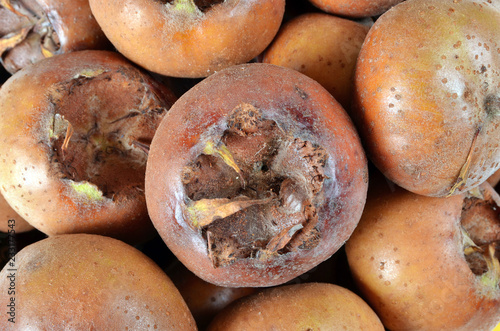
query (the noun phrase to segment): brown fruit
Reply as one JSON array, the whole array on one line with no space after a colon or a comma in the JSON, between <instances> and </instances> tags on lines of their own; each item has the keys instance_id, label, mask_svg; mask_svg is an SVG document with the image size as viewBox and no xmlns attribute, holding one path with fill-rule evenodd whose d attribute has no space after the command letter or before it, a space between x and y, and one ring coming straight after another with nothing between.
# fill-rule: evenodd
<instances>
[{"instance_id":1,"label":"brown fruit","mask_svg":"<svg viewBox=\"0 0 500 331\"><path fill-rule=\"evenodd\" d=\"M321 13L308 13L297 17L283 25L278 35L264 53L262 62L283 66L299 71L315 80L328 90L345 109L349 109L351 104L354 69L358 54L369 27L353 21Z\"/></svg>"},{"instance_id":2,"label":"brown fruit","mask_svg":"<svg viewBox=\"0 0 500 331\"><path fill-rule=\"evenodd\" d=\"M29 231L35 228L27 222L9 205L1 193L0 195L0 232L8 233L9 231L13 231L16 233L20 233Z\"/></svg>"},{"instance_id":3,"label":"brown fruit","mask_svg":"<svg viewBox=\"0 0 500 331\"><path fill-rule=\"evenodd\" d=\"M370 307L359 296L348 290L336 285L324 283L309 283L305 284L290 285L264 290L254 295L244 297L220 312L208 328L208 331L218 331L289 330L385 330L380 320Z\"/></svg>"},{"instance_id":4,"label":"brown fruit","mask_svg":"<svg viewBox=\"0 0 500 331\"><path fill-rule=\"evenodd\" d=\"M137 242L149 238L154 230L147 213L144 191L144 178L147 155L143 148L151 141L156 128L174 100L170 92L134 66L119 54L105 51L79 51L60 55L41 61L14 74L0 89L0 181L2 193L11 206L34 227L49 235L81 232L103 234L115 237L131 242Z\"/></svg>"},{"instance_id":5,"label":"brown fruit","mask_svg":"<svg viewBox=\"0 0 500 331\"><path fill-rule=\"evenodd\" d=\"M197 325L200 330L205 330L208 325L220 311L238 299L255 293L258 289L249 287L224 287L215 285L204 281L192 273L179 262L177 261L169 267L170 272L166 272L171 278L174 284L179 291L185 301L195 320Z\"/></svg>"},{"instance_id":6,"label":"brown fruit","mask_svg":"<svg viewBox=\"0 0 500 331\"><path fill-rule=\"evenodd\" d=\"M1 63L11 74L26 66L52 56L73 51L88 49L110 49L110 44L92 15L88 0L24 0L20 1L2 0L0 8L0 49Z\"/></svg>"},{"instance_id":7,"label":"brown fruit","mask_svg":"<svg viewBox=\"0 0 500 331\"><path fill-rule=\"evenodd\" d=\"M376 16L382 14L393 6L403 1L404 0L308 0L322 10L332 14L351 17L361 17Z\"/></svg>"},{"instance_id":8,"label":"brown fruit","mask_svg":"<svg viewBox=\"0 0 500 331\"><path fill-rule=\"evenodd\" d=\"M352 116L356 123L368 155L375 164L387 177L398 185L414 193L432 196L445 196L464 192L480 184L500 168L500 50L500 7L495 2L463 0L408 0L392 8L378 19L368 33L358 59L355 77L355 105Z\"/></svg>"},{"instance_id":9,"label":"brown fruit","mask_svg":"<svg viewBox=\"0 0 500 331\"><path fill-rule=\"evenodd\" d=\"M482 330L489 331L500 322L500 235L499 208L500 198L487 182L467 194L457 195L447 198L429 197L413 194L381 179L379 182L371 181L367 202L361 221L346 245L346 251L351 271L362 295L377 313L386 327L391 330Z\"/></svg>"},{"instance_id":10,"label":"brown fruit","mask_svg":"<svg viewBox=\"0 0 500 331\"><path fill-rule=\"evenodd\" d=\"M169 330L197 330L193 318L180 294L166 274L146 256L136 249L118 240L103 236L83 234L73 234L55 236L39 241L26 247L18 253L0 273L0 302L6 312L4 318L0 319L1 330L23 329L52 330L56 329L75 330L144 330L148 329Z\"/></svg>"},{"instance_id":11,"label":"brown fruit","mask_svg":"<svg viewBox=\"0 0 500 331\"><path fill-rule=\"evenodd\" d=\"M268 64L254 63L227 68L207 78L183 95L174 105L159 127L151 145L146 172L146 198L149 212L155 226L167 245L183 264L199 277L214 284L233 287L268 286L284 283L306 272L331 256L347 240L357 223L363 208L367 186L367 166L365 157L355 129L346 113L330 94L315 81L293 70Z\"/></svg>"},{"instance_id":12,"label":"brown fruit","mask_svg":"<svg viewBox=\"0 0 500 331\"><path fill-rule=\"evenodd\" d=\"M106 35L117 49L129 59L149 70L164 75L178 77L204 77L229 66L247 62L261 53L273 39L279 28L283 17L285 1L281 0L172 0L151 1L147 0L109 1L101 0L90 0L91 9Z\"/></svg>"}]
</instances>

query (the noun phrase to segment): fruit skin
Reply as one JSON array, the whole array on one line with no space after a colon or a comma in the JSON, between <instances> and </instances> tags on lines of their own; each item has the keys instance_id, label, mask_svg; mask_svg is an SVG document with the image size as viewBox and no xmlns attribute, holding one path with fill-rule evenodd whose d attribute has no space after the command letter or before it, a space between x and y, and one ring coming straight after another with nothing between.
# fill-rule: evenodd
<instances>
[{"instance_id":1,"label":"fruit skin","mask_svg":"<svg viewBox=\"0 0 500 331\"><path fill-rule=\"evenodd\" d=\"M321 13L308 13L297 17L283 25L279 33L264 53L262 62L283 66L296 70L315 80L325 87L346 110L350 108L355 63L360 49L369 27L353 21Z\"/></svg>"},{"instance_id":2,"label":"fruit skin","mask_svg":"<svg viewBox=\"0 0 500 331\"><path fill-rule=\"evenodd\" d=\"M398 187L381 176L374 180L377 176L370 172L370 186L366 205L360 223L345 246L349 264L353 277L363 297L377 313L388 330L482 330L489 331L500 322L500 293L499 284L492 288L481 283L480 276L474 275L465 259L460 224L464 195L456 195L448 198L428 197L415 194Z\"/></svg>"},{"instance_id":3,"label":"fruit skin","mask_svg":"<svg viewBox=\"0 0 500 331\"><path fill-rule=\"evenodd\" d=\"M322 10L329 13L338 15L358 18L362 17L375 16L379 15L383 13L393 6L403 1L404 0L308 0Z\"/></svg>"},{"instance_id":4,"label":"fruit skin","mask_svg":"<svg viewBox=\"0 0 500 331\"><path fill-rule=\"evenodd\" d=\"M211 331L224 330L230 331L235 330L324 330L384 330L384 326L371 308L357 295L349 290L333 284L323 283L309 283L305 284L288 285L263 290L256 294L242 298L231 305L218 314L207 330Z\"/></svg>"},{"instance_id":5,"label":"fruit skin","mask_svg":"<svg viewBox=\"0 0 500 331\"><path fill-rule=\"evenodd\" d=\"M166 271L176 287L184 299L195 320L199 330L205 330L208 325L219 312L239 298L255 293L259 289L248 287L241 287L237 288L217 286L213 284L204 281L192 273L179 262L175 261Z\"/></svg>"},{"instance_id":6,"label":"fruit skin","mask_svg":"<svg viewBox=\"0 0 500 331\"><path fill-rule=\"evenodd\" d=\"M149 70L167 76L196 78L205 77L228 66L247 62L261 53L273 39L279 28L284 14L285 0L228 0L215 4L204 12L197 10L193 12L174 7L174 3L170 4L163 1L135 0L117 1L89 0L93 14L106 35L116 48L129 59Z\"/></svg>"},{"instance_id":7,"label":"fruit skin","mask_svg":"<svg viewBox=\"0 0 500 331\"><path fill-rule=\"evenodd\" d=\"M282 284L309 270L328 258L348 239L357 223L364 205L367 187L367 163L355 129L346 113L330 94L315 81L293 70L268 64L253 63L231 67L210 76L179 98L160 125L152 142L146 170L146 200L153 224L169 248L183 264L200 278L217 285L235 287L258 287ZM322 205L318 207L318 226L321 233L321 239L316 247L292 252L264 261L254 258L239 259L227 266L214 268L207 251L207 244L199 230L193 228L183 212L187 199L181 176L183 168L202 152L204 141L212 136L220 136L226 130L228 114L242 103L249 103L261 110L264 117L275 121L281 129L295 137L301 137L322 146L329 155L325 173L328 177L321 193L324 199Z\"/></svg>"},{"instance_id":8,"label":"fruit skin","mask_svg":"<svg viewBox=\"0 0 500 331\"><path fill-rule=\"evenodd\" d=\"M26 66L51 56L59 54L87 49L111 49L111 45L93 16L91 12L88 0L29 0L22 2L22 6L29 10L20 10L13 1L13 6L25 16L17 15L5 8L0 9L0 22L4 22L4 29L0 28L0 35L6 36L10 33L15 33L28 26L33 26L27 37L13 48L3 53L1 62L11 74ZM53 38L51 34L47 32L51 28L56 36L54 41L57 45L57 49L42 53L42 45L45 39Z\"/></svg>"},{"instance_id":9,"label":"fruit skin","mask_svg":"<svg viewBox=\"0 0 500 331\"><path fill-rule=\"evenodd\" d=\"M0 328L4 330L33 328L43 330L61 329L82 330L111 330L122 329L141 330L157 328L159 330L196 330L194 320L179 292L165 273L145 255L133 247L115 239L98 235L80 234L69 234L50 237L27 246L16 255L13 261L16 271L7 265L0 273L0 301L5 308L15 298L14 316L8 314L0 320ZM8 294L11 280L14 284L14 293ZM14 317L15 324L7 320Z\"/></svg>"},{"instance_id":10,"label":"fruit skin","mask_svg":"<svg viewBox=\"0 0 500 331\"><path fill-rule=\"evenodd\" d=\"M1 193L0 195L0 232L4 232L7 233L12 230L16 233L20 233L29 231L35 228L27 222L9 205Z\"/></svg>"},{"instance_id":11,"label":"fruit skin","mask_svg":"<svg viewBox=\"0 0 500 331\"><path fill-rule=\"evenodd\" d=\"M466 191L482 183L500 167L500 133L498 112L500 108L500 87L498 83L500 76L500 7L487 1L419 0L410 0L395 6L380 17L370 30L360 52L355 73L355 104L352 114L359 130L368 156L390 180L414 193L432 196L445 196ZM462 176L465 184L461 183Z\"/></svg>"},{"instance_id":12,"label":"fruit skin","mask_svg":"<svg viewBox=\"0 0 500 331\"><path fill-rule=\"evenodd\" d=\"M14 209L33 226L48 235L82 232L109 235L134 244L149 239L155 232L148 215L143 190L143 177L132 187L126 187L112 196L108 196L85 180L72 180L60 171L62 162L54 161L58 146L53 146L52 138L55 115L59 110L58 105L69 98L54 102L59 92L63 93L69 83L70 91L77 91L79 86L99 77L114 74L129 82L138 81L142 92L126 108L104 109L99 102L106 98L113 98L112 93L93 90L77 102L85 102L86 109L82 104L65 106L68 112L65 116L74 117L73 127L95 125L91 121L85 122L89 117L110 116L120 117L136 109L141 115L125 121L139 121L135 127L118 127L125 136L122 142L130 156L144 159L144 152L130 146L132 137L127 134L133 130L139 137L152 139L155 127L174 100L169 91L134 66L119 53L104 51L79 51L55 56L25 68L12 76L0 89L0 188L5 198ZM108 173L112 178L106 177L111 183L117 175L140 176L140 168L122 170ZM115 105L133 98L135 91L127 91L131 96L120 95L121 88L116 88ZM82 137L75 132L69 145L68 152ZM139 109L142 101L154 109ZM77 161L86 161L88 156L76 157ZM113 81L108 81L104 85L112 87ZM65 88L60 88L60 82L66 83ZM163 108L163 115L156 111ZM144 175L145 159L142 169ZM68 132L61 132L62 137Z\"/></svg>"}]
</instances>

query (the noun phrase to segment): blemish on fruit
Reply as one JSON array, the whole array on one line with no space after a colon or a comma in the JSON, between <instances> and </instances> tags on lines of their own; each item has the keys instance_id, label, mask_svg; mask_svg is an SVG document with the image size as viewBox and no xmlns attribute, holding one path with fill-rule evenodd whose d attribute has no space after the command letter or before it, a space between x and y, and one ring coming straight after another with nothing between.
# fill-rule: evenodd
<instances>
[{"instance_id":1,"label":"blemish on fruit","mask_svg":"<svg viewBox=\"0 0 500 331\"><path fill-rule=\"evenodd\" d=\"M316 247L321 239L321 233L316 224L318 218L315 203L319 196L326 176L323 171L328 157L322 147L307 141L290 136L278 127L274 121L263 118L259 109L251 105L243 103L233 109L227 118L227 130L212 142L212 146L224 146L226 155L231 155L231 162L206 151L206 147L202 148L202 153L184 168L183 182L186 193L190 200L186 202L185 215L192 225L199 228L207 244L208 254L215 268L228 265L239 259L251 258L265 261L271 257L299 249L307 250ZM308 97L301 89L296 87L296 91L303 97Z\"/></svg>"}]
</instances>

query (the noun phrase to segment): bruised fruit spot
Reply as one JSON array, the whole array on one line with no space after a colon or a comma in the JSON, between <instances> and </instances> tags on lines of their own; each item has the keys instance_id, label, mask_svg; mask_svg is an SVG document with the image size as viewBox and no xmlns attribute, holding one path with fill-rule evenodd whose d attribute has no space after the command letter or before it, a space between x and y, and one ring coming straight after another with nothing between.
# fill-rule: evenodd
<instances>
[{"instance_id":1,"label":"bruised fruit spot","mask_svg":"<svg viewBox=\"0 0 500 331\"><path fill-rule=\"evenodd\" d=\"M185 207L185 216L193 228L198 230L206 241L208 254L214 267L226 266L239 259L253 258L264 261L299 249L306 250L315 248L321 239L321 232L318 226L317 204L321 203L323 183L327 177L324 172L327 160L327 155L324 149L320 146L285 133L274 121L263 118L261 111L250 104L242 103L233 110L227 118L227 128L221 136L203 143L200 154L183 169L182 180L188 198Z\"/></svg>"},{"instance_id":2,"label":"bruised fruit spot","mask_svg":"<svg viewBox=\"0 0 500 331\"><path fill-rule=\"evenodd\" d=\"M462 239L465 258L472 272L479 277L483 283L491 288L500 287L500 208L495 201L489 190L480 187L467 194L462 207L461 221L462 231Z\"/></svg>"},{"instance_id":3,"label":"bruised fruit spot","mask_svg":"<svg viewBox=\"0 0 500 331\"><path fill-rule=\"evenodd\" d=\"M67 181L72 189L92 200L99 200L104 197L115 199L123 192L133 190L143 191L147 154L141 146L149 144L169 105L164 101L160 100L150 83L146 82L141 73L134 68L120 67L113 71L100 69L84 69L68 80L53 85L49 91L47 97L52 109L46 120L47 139L46 144L50 150L51 170L54 176Z\"/></svg>"},{"instance_id":4,"label":"bruised fruit spot","mask_svg":"<svg viewBox=\"0 0 500 331\"><path fill-rule=\"evenodd\" d=\"M101 200L103 199L103 195L96 185L93 184L88 182L76 182L70 181L70 185L77 193L86 197L87 199L92 200Z\"/></svg>"}]
</instances>

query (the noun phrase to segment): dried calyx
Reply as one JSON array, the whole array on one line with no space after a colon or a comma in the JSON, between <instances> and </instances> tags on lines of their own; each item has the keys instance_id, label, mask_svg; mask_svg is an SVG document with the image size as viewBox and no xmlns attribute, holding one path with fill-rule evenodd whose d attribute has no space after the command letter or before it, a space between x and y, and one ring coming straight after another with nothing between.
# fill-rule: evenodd
<instances>
[{"instance_id":1,"label":"dried calyx","mask_svg":"<svg viewBox=\"0 0 500 331\"><path fill-rule=\"evenodd\" d=\"M491 186L486 183L468 192L464 200L461 217L462 234L464 251L465 256L470 268L474 274L480 277L482 282L493 288L500 288L500 209L499 205L500 199L498 195Z\"/></svg>"},{"instance_id":2,"label":"dried calyx","mask_svg":"<svg viewBox=\"0 0 500 331\"><path fill-rule=\"evenodd\" d=\"M235 108L227 118L227 128L222 136L205 140L201 154L183 169L183 183L188 199L186 203L185 214L192 227L198 230L206 241L208 253L215 267L225 266L239 259L254 258L264 261L276 256L300 249L312 249L318 244L321 237L318 221L317 206L323 198L322 191L324 181L327 177L324 173L328 155L321 146L285 133L273 120L265 119L257 108L252 105L244 103Z\"/></svg>"},{"instance_id":3,"label":"dried calyx","mask_svg":"<svg viewBox=\"0 0 500 331\"><path fill-rule=\"evenodd\" d=\"M25 0L13 2L10 0L0 0L0 56L3 66L11 73L16 72L26 65L36 62L44 58L52 56L57 53L61 46L59 37L54 29L53 25L47 15L36 0Z\"/></svg>"},{"instance_id":4,"label":"dried calyx","mask_svg":"<svg viewBox=\"0 0 500 331\"><path fill-rule=\"evenodd\" d=\"M179 10L191 13L198 12L204 12L209 11L212 6L216 5L225 1L226 0L166 0L167 3L171 5L174 10Z\"/></svg>"},{"instance_id":5,"label":"dried calyx","mask_svg":"<svg viewBox=\"0 0 500 331\"><path fill-rule=\"evenodd\" d=\"M147 155L140 146L149 144L154 133L169 106L157 97L139 73L122 68L118 71L106 71L102 70L84 71L69 80L55 85L49 93L49 99L52 109L49 121L48 138L47 142L51 151L51 162L55 175L65 181L78 192L89 198L99 199L103 197L114 199L129 190L143 191L145 170Z\"/></svg>"}]
</instances>

